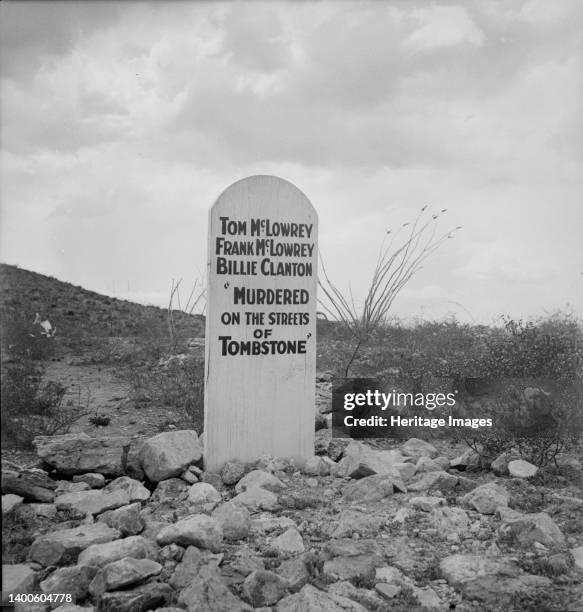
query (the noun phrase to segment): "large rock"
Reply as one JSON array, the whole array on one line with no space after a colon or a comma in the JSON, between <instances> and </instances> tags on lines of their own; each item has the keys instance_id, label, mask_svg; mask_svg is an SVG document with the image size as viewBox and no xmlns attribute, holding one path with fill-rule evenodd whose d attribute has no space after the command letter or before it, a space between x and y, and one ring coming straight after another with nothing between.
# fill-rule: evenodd
<instances>
[{"instance_id":1,"label":"large rock","mask_svg":"<svg viewBox=\"0 0 583 612\"><path fill-rule=\"evenodd\" d=\"M510 495L505 488L493 482L489 482L476 488L465 495L461 499L462 503L476 510L482 514L494 514L499 506L508 506Z\"/></svg>"},{"instance_id":2,"label":"large rock","mask_svg":"<svg viewBox=\"0 0 583 612\"><path fill-rule=\"evenodd\" d=\"M261 510L274 511L280 506L276 494L266 489L259 487L253 487L240 493L230 501L246 506L251 512Z\"/></svg>"},{"instance_id":3,"label":"large rock","mask_svg":"<svg viewBox=\"0 0 583 612\"><path fill-rule=\"evenodd\" d=\"M279 479L269 472L264 470L253 470L247 474L235 485L235 490L238 494L257 487L263 489L276 493L284 490L285 486Z\"/></svg>"},{"instance_id":4,"label":"large rock","mask_svg":"<svg viewBox=\"0 0 583 612\"><path fill-rule=\"evenodd\" d=\"M129 504L130 500L126 491L121 490L117 490L110 493L103 490L90 489L90 490L73 493L66 493L60 496L55 499L55 504L59 510L69 510L83 516L88 515L97 515L105 511L117 508Z\"/></svg>"},{"instance_id":5,"label":"large rock","mask_svg":"<svg viewBox=\"0 0 583 612\"><path fill-rule=\"evenodd\" d=\"M230 591L221 575L216 568L205 566L193 578L188 586L180 594L178 600L179 604L186 607L189 612L252 612L252 608L238 598Z\"/></svg>"},{"instance_id":6,"label":"large rock","mask_svg":"<svg viewBox=\"0 0 583 612\"><path fill-rule=\"evenodd\" d=\"M480 555L457 554L442 559L440 563L441 573L449 584L464 594L469 599L475 599L490 605L502 606L507 605L517 597L525 594L534 595L537 590L547 588L553 583L547 578L526 574L516 565L508 560Z\"/></svg>"},{"instance_id":7,"label":"large rock","mask_svg":"<svg viewBox=\"0 0 583 612\"><path fill-rule=\"evenodd\" d=\"M93 579L89 587L90 592L95 596L99 596L106 592L115 590L143 582L151 577L159 574L162 570L162 565L150 559L139 559L127 557L113 562L106 565L99 570Z\"/></svg>"},{"instance_id":8,"label":"large rock","mask_svg":"<svg viewBox=\"0 0 583 612\"><path fill-rule=\"evenodd\" d=\"M539 469L534 465L526 461L519 459L516 460L513 460L508 463L508 470L509 474L513 477L526 479L535 476Z\"/></svg>"},{"instance_id":9,"label":"large rock","mask_svg":"<svg viewBox=\"0 0 583 612\"><path fill-rule=\"evenodd\" d=\"M30 559L44 566L57 566L75 563L80 553L89 547L113 541L120 536L119 532L102 523L95 523L74 528L54 531L40 537L33 542L30 552Z\"/></svg>"},{"instance_id":10,"label":"large rock","mask_svg":"<svg viewBox=\"0 0 583 612\"><path fill-rule=\"evenodd\" d=\"M315 455L308 459L304 465L303 472L308 475L315 476L326 476L330 474L332 470L336 469L336 464L329 457Z\"/></svg>"},{"instance_id":11,"label":"large rock","mask_svg":"<svg viewBox=\"0 0 583 612\"><path fill-rule=\"evenodd\" d=\"M481 458L479 454L472 449L468 448L461 454L450 461L450 467L461 471L468 470L468 471L479 467L481 463Z\"/></svg>"},{"instance_id":12,"label":"large rock","mask_svg":"<svg viewBox=\"0 0 583 612\"><path fill-rule=\"evenodd\" d=\"M120 540L99 544L93 544L81 552L78 559L78 564L101 567L107 564L127 557L131 557L139 559L144 558L152 558L156 553L156 547L150 542L141 536L131 536Z\"/></svg>"},{"instance_id":13,"label":"large rock","mask_svg":"<svg viewBox=\"0 0 583 612\"><path fill-rule=\"evenodd\" d=\"M36 582L36 572L31 569L28 565L21 564L7 565L2 564L2 607L9 604L8 596L12 594L25 593L31 593L35 590Z\"/></svg>"},{"instance_id":14,"label":"large rock","mask_svg":"<svg viewBox=\"0 0 583 612\"><path fill-rule=\"evenodd\" d=\"M188 494L188 502L195 505L210 504L216 504L222 500L221 494L212 485L205 482L197 482L190 487Z\"/></svg>"},{"instance_id":15,"label":"large rock","mask_svg":"<svg viewBox=\"0 0 583 612\"><path fill-rule=\"evenodd\" d=\"M295 554L304 552L305 548L301 535L295 528L290 528L284 532L284 533L277 537L271 542L271 546L280 553L287 554Z\"/></svg>"},{"instance_id":16,"label":"large rock","mask_svg":"<svg viewBox=\"0 0 583 612\"><path fill-rule=\"evenodd\" d=\"M142 467L149 480L153 482L159 482L179 475L191 464L200 460L202 456L202 446L195 430L178 430L180 431L165 432L148 439L143 443L139 455Z\"/></svg>"},{"instance_id":17,"label":"large rock","mask_svg":"<svg viewBox=\"0 0 583 612\"><path fill-rule=\"evenodd\" d=\"M350 483L345 487L342 494L345 501L374 502L392 496L395 490L402 492L406 492L406 488L399 476L395 474L389 475L375 474Z\"/></svg>"},{"instance_id":18,"label":"large rock","mask_svg":"<svg viewBox=\"0 0 583 612\"><path fill-rule=\"evenodd\" d=\"M561 547L565 545L565 537L557 525L547 513L543 512L538 513L520 514L506 516L503 523L500 527L499 532L504 537L509 537L515 540L523 546L530 546L537 542L545 546L552 548Z\"/></svg>"},{"instance_id":19,"label":"large rock","mask_svg":"<svg viewBox=\"0 0 583 612\"><path fill-rule=\"evenodd\" d=\"M89 566L76 566L59 568L46 579L40 583L40 588L43 593L50 594L55 594L66 593L73 595L73 601L79 601L85 599L89 592L89 586L97 571L97 568Z\"/></svg>"},{"instance_id":20,"label":"large rock","mask_svg":"<svg viewBox=\"0 0 583 612\"><path fill-rule=\"evenodd\" d=\"M468 529L470 525L470 521L468 516L462 508L445 506L436 508L432 510L429 516L429 522L433 528L437 529L438 533L443 536L453 533L457 534L462 533Z\"/></svg>"},{"instance_id":21,"label":"large rock","mask_svg":"<svg viewBox=\"0 0 583 612\"><path fill-rule=\"evenodd\" d=\"M286 583L283 578L273 572L265 570L256 570L248 575L243 584L243 594L246 600L255 608L275 605L286 593Z\"/></svg>"},{"instance_id":22,"label":"large rock","mask_svg":"<svg viewBox=\"0 0 583 612\"><path fill-rule=\"evenodd\" d=\"M217 568L222 559L222 554L214 554L209 551L200 549L195 546L189 546L184 553L180 562L176 567L172 576L169 582L175 589L180 590L188 586L192 580L194 576L198 575L202 567L212 567Z\"/></svg>"},{"instance_id":23,"label":"large rock","mask_svg":"<svg viewBox=\"0 0 583 612\"><path fill-rule=\"evenodd\" d=\"M224 484L229 485L234 485L241 480L249 470L246 464L238 461L228 461L223 466L221 470L221 478Z\"/></svg>"},{"instance_id":24,"label":"large rock","mask_svg":"<svg viewBox=\"0 0 583 612\"><path fill-rule=\"evenodd\" d=\"M167 504L173 506L185 500L188 494L189 486L185 481L177 478L170 478L170 479L159 482L151 497L150 502L152 504L158 505Z\"/></svg>"},{"instance_id":25,"label":"large rock","mask_svg":"<svg viewBox=\"0 0 583 612\"><path fill-rule=\"evenodd\" d=\"M133 612L157 609L159 610L171 602L174 596L174 590L167 584L160 582L152 582L127 590L107 592L97 599L96 605L94 608L95 612Z\"/></svg>"},{"instance_id":26,"label":"large rock","mask_svg":"<svg viewBox=\"0 0 583 612\"><path fill-rule=\"evenodd\" d=\"M104 491L110 493L118 491L122 491L126 493L130 502L139 502L148 500L150 497L150 492L143 484L136 480L127 476L122 476L110 482L104 489Z\"/></svg>"},{"instance_id":27,"label":"large rock","mask_svg":"<svg viewBox=\"0 0 583 612\"><path fill-rule=\"evenodd\" d=\"M216 552L220 550L223 538L223 532L220 526L216 520L203 514L197 514L181 520L162 529L157 535L156 540L159 545L164 545L174 543L183 546L188 546L192 545Z\"/></svg>"},{"instance_id":28,"label":"large rock","mask_svg":"<svg viewBox=\"0 0 583 612\"><path fill-rule=\"evenodd\" d=\"M275 608L277 612L366 612L366 608L360 604L347 598L320 590L309 584L307 584L297 593L288 596L280 600Z\"/></svg>"},{"instance_id":29,"label":"large rock","mask_svg":"<svg viewBox=\"0 0 583 612\"><path fill-rule=\"evenodd\" d=\"M223 504L213 511L212 516L218 523L222 529L225 539L234 541L243 539L247 537L251 528L251 516L246 507L231 501Z\"/></svg>"},{"instance_id":30,"label":"large rock","mask_svg":"<svg viewBox=\"0 0 583 612\"><path fill-rule=\"evenodd\" d=\"M279 565L276 571L286 582L288 589L292 592L298 592L304 585L308 583L310 576L305 560L301 557L296 557L284 561Z\"/></svg>"},{"instance_id":31,"label":"large rock","mask_svg":"<svg viewBox=\"0 0 583 612\"><path fill-rule=\"evenodd\" d=\"M438 456L439 454L438 450L431 444L423 440L415 438L411 438L403 445L401 451L404 456L413 458L416 461L422 457L434 458Z\"/></svg>"},{"instance_id":32,"label":"large rock","mask_svg":"<svg viewBox=\"0 0 583 612\"><path fill-rule=\"evenodd\" d=\"M45 471L38 469L26 469L16 470L3 468L1 475L1 486L3 494L12 494L19 495L27 501L35 501L47 503L51 503L54 499L57 485L48 475Z\"/></svg>"},{"instance_id":33,"label":"large rock","mask_svg":"<svg viewBox=\"0 0 583 612\"><path fill-rule=\"evenodd\" d=\"M496 475L500 476L508 474L508 466L509 462L515 459L520 459L516 452L511 450L503 453L498 456L490 465L491 469Z\"/></svg>"},{"instance_id":34,"label":"large rock","mask_svg":"<svg viewBox=\"0 0 583 612\"><path fill-rule=\"evenodd\" d=\"M443 605L438 595L432 588L428 587L420 588L416 587L412 590L415 597L422 610L431 610L438 611L443 610Z\"/></svg>"},{"instance_id":35,"label":"large rock","mask_svg":"<svg viewBox=\"0 0 583 612\"><path fill-rule=\"evenodd\" d=\"M352 440L345 450L343 459L337 465L333 470L335 475L341 477L361 478L375 474L386 475L399 475L395 468L395 464L404 463L404 457L399 451L391 450L376 450L363 443Z\"/></svg>"},{"instance_id":36,"label":"large rock","mask_svg":"<svg viewBox=\"0 0 583 612\"><path fill-rule=\"evenodd\" d=\"M1 503L2 505L2 515L10 513L13 509L22 504L23 500L23 497L13 494L2 495Z\"/></svg>"},{"instance_id":37,"label":"large rock","mask_svg":"<svg viewBox=\"0 0 583 612\"><path fill-rule=\"evenodd\" d=\"M442 471L435 472L428 472L416 475L411 481L407 483L407 490L410 492L422 492L430 490L452 491L458 488L460 479L457 477Z\"/></svg>"},{"instance_id":38,"label":"large rock","mask_svg":"<svg viewBox=\"0 0 583 612\"><path fill-rule=\"evenodd\" d=\"M436 461L425 456L419 458L416 464L416 472L419 473L437 471L442 471L443 469L442 465Z\"/></svg>"},{"instance_id":39,"label":"large rock","mask_svg":"<svg viewBox=\"0 0 583 612\"><path fill-rule=\"evenodd\" d=\"M408 462L406 463L397 463L393 466L397 473L401 476L402 480L406 483L412 479L416 472L416 466L412 463Z\"/></svg>"},{"instance_id":40,"label":"large rock","mask_svg":"<svg viewBox=\"0 0 583 612\"><path fill-rule=\"evenodd\" d=\"M98 520L113 528L117 529L123 537L140 534L143 531L145 523L140 513L141 509L141 504L137 502L135 503L105 512L99 516Z\"/></svg>"},{"instance_id":41,"label":"large rock","mask_svg":"<svg viewBox=\"0 0 583 612\"><path fill-rule=\"evenodd\" d=\"M34 443L38 457L65 476L94 472L109 476L120 476L128 471L129 457L132 451L132 447L136 444L131 438L124 436L113 436L91 437L84 433L72 433L55 436L40 436L34 439Z\"/></svg>"}]
</instances>

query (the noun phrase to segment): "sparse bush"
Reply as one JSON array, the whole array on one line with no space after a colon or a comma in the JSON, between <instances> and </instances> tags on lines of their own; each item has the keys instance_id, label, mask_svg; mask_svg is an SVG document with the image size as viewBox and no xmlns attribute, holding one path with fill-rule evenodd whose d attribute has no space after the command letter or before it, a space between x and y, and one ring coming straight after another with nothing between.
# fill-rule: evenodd
<instances>
[{"instance_id":1,"label":"sparse bush","mask_svg":"<svg viewBox=\"0 0 583 612\"><path fill-rule=\"evenodd\" d=\"M129 374L133 399L137 406L146 404L169 407L176 410L184 423L198 432L202 431L204 416L204 357L195 355L189 355L182 358L170 358L165 365L151 363L140 368L131 368Z\"/></svg>"},{"instance_id":2,"label":"sparse bush","mask_svg":"<svg viewBox=\"0 0 583 612\"><path fill-rule=\"evenodd\" d=\"M108 426L111 420L112 419L108 416L104 415L97 415L97 414L89 418L90 422L97 427L100 426Z\"/></svg>"},{"instance_id":3,"label":"sparse bush","mask_svg":"<svg viewBox=\"0 0 583 612\"><path fill-rule=\"evenodd\" d=\"M453 237L461 226L437 235L437 220L447 209L434 213L424 205L413 222L404 224L395 231L388 229L380 247L377 259L362 307L357 307L352 291L345 295L329 278L322 257L319 258L322 275L317 282L324 296L318 301L324 313L341 323L355 344L344 369L344 377L348 377L349 370L362 348L369 343L376 332L384 323L398 294L417 272L421 270L425 261L445 242Z\"/></svg>"},{"instance_id":4,"label":"sparse bush","mask_svg":"<svg viewBox=\"0 0 583 612\"><path fill-rule=\"evenodd\" d=\"M40 332L40 327L33 325L31 318L21 313L3 313L1 318L0 331L2 360L13 359L48 360L54 356L55 348L55 338L43 336Z\"/></svg>"},{"instance_id":5,"label":"sparse bush","mask_svg":"<svg viewBox=\"0 0 583 612\"><path fill-rule=\"evenodd\" d=\"M33 510L27 505L22 505L2 516L2 564L12 564L25 563L27 559L30 548L38 532L46 530L49 526L49 520L45 518L37 516Z\"/></svg>"},{"instance_id":6,"label":"sparse bush","mask_svg":"<svg viewBox=\"0 0 583 612\"><path fill-rule=\"evenodd\" d=\"M2 431L2 444L23 448L31 448L33 438L39 435L53 435L67 433L73 423L86 413L80 405L63 405L63 399L67 389L59 383L51 381L42 384L42 369L31 361L26 359L21 359L13 363L2 365L2 409L1 413Z\"/></svg>"},{"instance_id":7,"label":"sparse bush","mask_svg":"<svg viewBox=\"0 0 583 612\"><path fill-rule=\"evenodd\" d=\"M572 316L559 314L537 322L525 322L506 319L504 330L497 334L490 334L486 340L487 351L472 363L472 369L481 377L487 380L488 391L483 399L465 398L468 403L475 402L471 412L476 413L476 401L479 406L479 418L492 418L493 427L476 430L462 431L461 435L465 442L487 460L491 460L498 454L513 447L527 460L539 466L546 466L559 453L575 444L583 432L583 371L583 332L580 325Z\"/></svg>"}]
</instances>

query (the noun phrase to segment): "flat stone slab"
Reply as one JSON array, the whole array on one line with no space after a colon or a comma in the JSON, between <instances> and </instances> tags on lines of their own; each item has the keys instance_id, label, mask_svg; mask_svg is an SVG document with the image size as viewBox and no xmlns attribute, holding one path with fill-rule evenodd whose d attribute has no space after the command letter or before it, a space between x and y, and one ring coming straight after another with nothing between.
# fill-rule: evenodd
<instances>
[{"instance_id":1,"label":"flat stone slab","mask_svg":"<svg viewBox=\"0 0 583 612\"><path fill-rule=\"evenodd\" d=\"M59 510L64 509L72 510L82 515L97 515L107 510L115 509L130 503L130 499L127 492L123 490L118 490L111 492L107 492L103 490L89 489L91 490L63 494L55 499L55 504Z\"/></svg>"},{"instance_id":2,"label":"flat stone slab","mask_svg":"<svg viewBox=\"0 0 583 612\"><path fill-rule=\"evenodd\" d=\"M101 567L109 563L128 557L139 559L144 558L149 558L155 554L155 545L141 536L130 536L123 539L99 544L94 544L83 550L79 556L78 561L78 565L87 565L97 567Z\"/></svg>"},{"instance_id":3,"label":"flat stone slab","mask_svg":"<svg viewBox=\"0 0 583 612\"><path fill-rule=\"evenodd\" d=\"M44 566L54 565L58 566L75 563L80 553L90 546L113 541L120 536L119 530L113 529L102 523L95 523L74 528L51 532L38 538L33 542L30 552L30 558Z\"/></svg>"},{"instance_id":4,"label":"flat stone slab","mask_svg":"<svg viewBox=\"0 0 583 612\"><path fill-rule=\"evenodd\" d=\"M33 441L38 457L65 476L70 476L92 472L110 476L121 476L126 472L127 461L133 442L131 438L123 436L91 437L84 433L73 433L54 436L39 436Z\"/></svg>"},{"instance_id":5,"label":"flat stone slab","mask_svg":"<svg viewBox=\"0 0 583 612\"><path fill-rule=\"evenodd\" d=\"M152 582L130 589L117 591L107 592L97 599L97 603L94 609L97 612L134 612L138 610L149 610L160 609L171 601L174 595L174 590L167 584L160 582Z\"/></svg>"},{"instance_id":6,"label":"flat stone slab","mask_svg":"<svg viewBox=\"0 0 583 612\"><path fill-rule=\"evenodd\" d=\"M55 490L57 485L48 475L45 471L38 469L27 469L15 470L3 468L1 476L2 488L2 494L13 494L21 496L24 500L29 501L48 503L52 502L55 496Z\"/></svg>"},{"instance_id":7,"label":"flat stone slab","mask_svg":"<svg viewBox=\"0 0 583 612\"><path fill-rule=\"evenodd\" d=\"M142 582L151 577L159 574L162 570L162 565L150 559L139 559L128 557L109 563L100 569L95 576L89 587L90 592L95 596L99 596L108 591L112 591Z\"/></svg>"}]
</instances>

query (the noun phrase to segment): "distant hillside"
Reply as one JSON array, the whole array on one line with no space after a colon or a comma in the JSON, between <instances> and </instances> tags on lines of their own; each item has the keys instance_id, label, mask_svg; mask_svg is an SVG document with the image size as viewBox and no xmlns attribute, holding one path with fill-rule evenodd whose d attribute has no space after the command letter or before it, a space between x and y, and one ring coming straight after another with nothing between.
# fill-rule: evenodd
<instances>
[{"instance_id":1,"label":"distant hillside","mask_svg":"<svg viewBox=\"0 0 583 612\"><path fill-rule=\"evenodd\" d=\"M146 306L100 294L54 278L6 264L0 264L0 311L2 319L2 332L6 333L7 325L32 326L37 312L42 319L48 319L57 330L57 335L61 338L85 336L120 337L145 336L150 337L168 337L168 314L166 309L153 306ZM177 332L182 338L204 336L204 317L200 315L189 315L180 311L174 311L174 320Z\"/></svg>"}]
</instances>

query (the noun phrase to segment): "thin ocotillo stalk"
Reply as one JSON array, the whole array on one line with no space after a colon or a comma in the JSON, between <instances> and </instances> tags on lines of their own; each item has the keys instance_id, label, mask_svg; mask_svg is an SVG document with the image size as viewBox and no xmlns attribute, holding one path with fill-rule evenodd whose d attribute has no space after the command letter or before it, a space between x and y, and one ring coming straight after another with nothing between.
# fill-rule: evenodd
<instances>
[{"instance_id":1,"label":"thin ocotillo stalk","mask_svg":"<svg viewBox=\"0 0 583 612\"><path fill-rule=\"evenodd\" d=\"M321 253L319 253L322 277L317 280L328 303L319 299L318 301L324 311L343 325L357 341L345 370L346 377L359 351L386 317L390 310L396 297L413 276L421 270L423 262L441 246L445 240L453 237L453 231L461 229L461 226L436 237L437 230L436 221L441 214L433 214L430 219L425 219L427 206L423 206L412 224L406 223L396 232L388 231L382 241L370 284L363 304L362 313L358 312L352 290L349 285L348 299L329 278ZM412 225L400 247L392 249L403 229ZM386 246L389 233L391 238Z\"/></svg>"}]
</instances>

